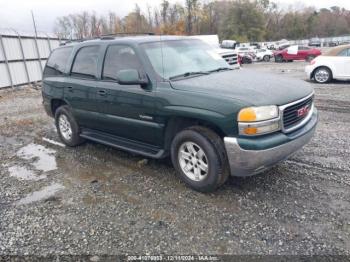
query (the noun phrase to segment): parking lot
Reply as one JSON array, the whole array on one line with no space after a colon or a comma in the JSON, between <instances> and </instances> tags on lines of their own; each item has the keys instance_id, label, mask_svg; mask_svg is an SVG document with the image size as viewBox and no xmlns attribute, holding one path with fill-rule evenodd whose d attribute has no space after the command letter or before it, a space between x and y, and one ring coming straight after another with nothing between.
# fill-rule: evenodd
<instances>
[{"instance_id":1,"label":"parking lot","mask_svg":"<svg viewBox=\"0 0 350 262\"><path fill-rule=\"evenodd\" d=\"M15 91L5 90L0 92L0 254L77 254L111 255L118 254L332 254L350 255L350 82L336 82L319 86L310 82L315 88L316 102L320 117L317 131L312 141L290 159L259 175L247 178L231 178L224 186L214 193L202 194L189 189L177 178L169 160L158 161L148 159L90 142L76 148L64 147L59 141L52 119L47 116L41 106L41 91L33 88L23 88ZM284 75L288 77L305 79L304 62L282 63L269 63L246 64L241 70L254 70Z\"/></svg>"}]
</instances>

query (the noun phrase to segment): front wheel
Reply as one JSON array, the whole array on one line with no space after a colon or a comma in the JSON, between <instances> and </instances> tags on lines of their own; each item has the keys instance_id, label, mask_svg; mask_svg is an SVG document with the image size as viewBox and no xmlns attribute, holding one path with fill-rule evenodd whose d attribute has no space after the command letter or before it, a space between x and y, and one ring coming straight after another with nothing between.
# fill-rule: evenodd
<instances>
[{"instance_id":1,"label":"front wheel","mask_svg":"<svg viewBox=\"0 0 350 262\"><path fill-rule=\"evenodd\" d=\"M314 81L321 84L330 82L332 79L332 73L328 68L324 67L320 67L315 70L313 75Z\"/></svg>"},{"instance_id":2,"label":"front wheel","mask_svg":"<svg viewBox=\"0 0 350 262\"><path fill-rule=\"evenodd\" d=\"M202 192L210 192L215 190L227 180L229 174L227 164L225 149L221 138L209 129L201 127L191 127L193 128L186 129L177 134L173 140L171 147L171 158L178 175L182 181L195 190Z\"/></svg>"},{"instance_id":3,"label":"front wheel","mask_svg":"<svg viewBox=\"0 0 350 262\"><path fill-rule=\"evenodd\" d=\"M279 55L275 56L275 62L280 63L284 61L282 60L284 60L282 55Z\"/></svg>"},{"instance_id":4,"label":"front wheel","mask_svg":"<svg viewBox=\"0 0 350 262\"><path fill-rule=\"evenodd\" d=\"M80 137L80 130L78 125L71 112L70 111L69 107L65 105L58 108L55 113L55 123L57 130L59 136L62 142L67 145L73 147L78 145L84 142L84 139Z\"/></svg>"},{"instance_id":5,"label":"front wheel","mask_svg":"<svg viewBox=\"0 0 350 262\"><path fill-rule=\"evenodd\" d=\"M243 65L244 64L248 64L252 63L251 59L247 58L248 57L243 57L242 60Z\"/></svg>"},{"instance_id":6,"label":"front wheel","mask_svg":"<svg viewBox=\"0 0 350 262\"><path fill-rule=\"evenodd\" d=\"M270 60L270 56L269 55L265 55L263 58L264 63L265 62L269 62Z\"/></svg>"}]
</instances>

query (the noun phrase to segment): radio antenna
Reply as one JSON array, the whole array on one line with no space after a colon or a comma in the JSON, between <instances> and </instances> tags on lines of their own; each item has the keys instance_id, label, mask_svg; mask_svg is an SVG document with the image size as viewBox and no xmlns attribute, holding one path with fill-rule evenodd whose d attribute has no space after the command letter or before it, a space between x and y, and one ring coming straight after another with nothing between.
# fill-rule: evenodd
<instances>
[{"instance_id":1,"label":"radio antenna","mask_svg":"<svg viewBox=\"0 0 350 262\"><path fill-rule=\"evenodd\" d=\"M33 10L31 10L32 19L33 23L33 25L35 32L35 36L38 37L37 34L37 29L35 20Z\"/></svg>"}]
</instances>

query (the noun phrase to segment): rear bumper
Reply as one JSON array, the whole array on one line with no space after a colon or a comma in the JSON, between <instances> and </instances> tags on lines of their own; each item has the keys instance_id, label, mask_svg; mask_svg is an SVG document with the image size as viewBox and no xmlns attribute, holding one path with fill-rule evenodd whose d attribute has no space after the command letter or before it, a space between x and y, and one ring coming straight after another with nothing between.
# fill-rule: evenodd
<instances>
[{"instance_id":1,"label":"rear bumper","mask_svg":"<svg viewBox=\"0 0 350 262\"><path fill-rule=\"evenodd\" d=\"M298 130L288 135L280 134L278 139L281 140L280 137L283 136L285 141L281 144L266 148L262 150L252 150L241 148L243 147L238 139L234 137L225 137L224 141L227 155L231 173L232 176L251 176L262 172L271 167L279 162L284 160L301 148L310 141L315 131L318 117L315 109L313 116L307 124ZM271 141L271 137L266 140L261 139L256 143L261 143L266 145L266 141ZM253 141L249 141L250 145Z\"/></svg>"}]
</instances>

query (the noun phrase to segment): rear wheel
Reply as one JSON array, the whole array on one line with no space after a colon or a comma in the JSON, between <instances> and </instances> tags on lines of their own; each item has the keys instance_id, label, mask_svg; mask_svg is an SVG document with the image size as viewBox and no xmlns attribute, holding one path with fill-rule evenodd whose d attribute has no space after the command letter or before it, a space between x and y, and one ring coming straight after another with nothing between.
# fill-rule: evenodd
<instances>
[{"instance_id":1,"label":"rear wheel","mask_svg":"<svg viewBox=\"0 0 350 262\"><path fill-rule=\"evenodd\" d=\"M227 180L229 174L227 164L225 149L221 138L209 129L198 126L183 130L174 137L171 148L171 156L173 164L181 180L185 182L187 185L195 190L202 192L210 192L215 190Z\"/></svg>"},{"instance_id":2,"label":"rear wheel","mask_svg":"<svg viewBox=\"0 0 350 262\"><path fill-rule=\"evenodd\" d=\"M323 83L327 83L332 80L332 72L326 67L318 67L314 72L313 77L315 82L323 84Z\"/></svg>"},{"instance_id":3,"label":"rear wheel","mask_svg":"<svg viewBox=\"0 0 350 262\"><path fill-rule=\"evenodd\" d=\"M73 147L78 145L84 142L84 139L80 137L80 130L78 125L71 112L70 111L69 107L66 105L58 108L55 113L55 122L58 134L63 143L69 146Z\"/></svg>"}]
</instances>

